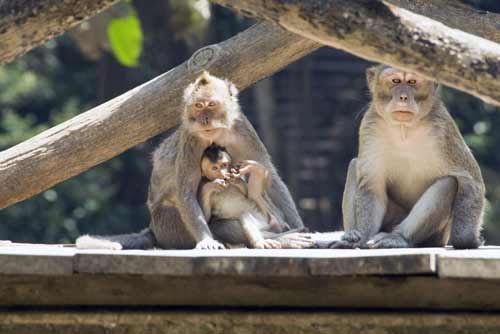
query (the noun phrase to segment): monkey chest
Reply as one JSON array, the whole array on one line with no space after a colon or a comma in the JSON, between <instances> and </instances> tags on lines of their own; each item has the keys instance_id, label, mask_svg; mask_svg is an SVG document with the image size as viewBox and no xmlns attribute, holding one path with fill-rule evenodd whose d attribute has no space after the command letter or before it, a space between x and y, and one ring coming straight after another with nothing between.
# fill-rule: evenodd
<instances>
[{"instance_id":1,"label":"monkey chest","mask_svg":"<svg viewBox=\"0 0 500 334\"><path fill-rule=\"evenodd\" d=\"M427 189L439 178L446 175L443 166L443 162L440 154L436 151L435 147L427 146L420 149L401 151L395 150L389 153L384 165L385 173L385 184L388 195L392 199L397 203L409 209L413 206Z\"/></svg>"}]
</instances>

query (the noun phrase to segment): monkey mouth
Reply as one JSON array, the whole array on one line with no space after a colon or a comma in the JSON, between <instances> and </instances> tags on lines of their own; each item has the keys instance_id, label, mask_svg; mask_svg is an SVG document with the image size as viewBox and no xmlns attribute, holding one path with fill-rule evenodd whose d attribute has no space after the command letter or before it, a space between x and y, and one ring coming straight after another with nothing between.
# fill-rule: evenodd
<instances>
[{"instance_id":1,"label":"monkey mouth","mask_svg":"<svg viewBox=\"0 0 500 334\"><path fill-rule=\"evenodd\" d=\"M414 113L412 111L404 110L397 110L393 112L392 113L392 118L397 121L402 122L407 122L411 121L414 117Z\"/></svg>"}]
</instances>

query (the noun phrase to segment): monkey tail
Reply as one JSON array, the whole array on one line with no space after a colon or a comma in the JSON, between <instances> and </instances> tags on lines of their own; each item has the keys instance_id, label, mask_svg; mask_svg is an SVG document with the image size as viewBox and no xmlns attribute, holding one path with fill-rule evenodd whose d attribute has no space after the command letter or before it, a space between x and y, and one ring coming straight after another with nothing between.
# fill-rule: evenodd
<instances>
[{"instance_id":1,"label":"monkey tail","mask_svg":"<svg viewBox=\"0 0 500 334\"><path fill-rule=\"evenodd\" d=\"M147 228L138 233L126 234L110 236L98 236L84 235L76 239L76 247L79 249L111 249L115 250L126 249L150 249L154 247L156 243L155 238L150 228Z\"/></svg>"}]
</instances>

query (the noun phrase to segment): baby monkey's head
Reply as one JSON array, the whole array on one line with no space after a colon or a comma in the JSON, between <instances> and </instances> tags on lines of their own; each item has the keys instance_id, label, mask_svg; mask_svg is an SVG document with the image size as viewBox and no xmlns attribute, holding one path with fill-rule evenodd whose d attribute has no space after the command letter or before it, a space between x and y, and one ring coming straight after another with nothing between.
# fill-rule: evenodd
<instances>
[{"instance_id":1,"label":"baby monkey's head","mask_svg":"<svg viewBox=\"0 0 500 334\"><path fill-rule=\"evenodd\" d=\"M201 172L204 177L211 181L216 179L220 179L229 180L232 174L232 161L231 157L225 148L221 146L215 144L211 144L204 152L202 156L201 163Z\"/></svg>"}]
</instances>

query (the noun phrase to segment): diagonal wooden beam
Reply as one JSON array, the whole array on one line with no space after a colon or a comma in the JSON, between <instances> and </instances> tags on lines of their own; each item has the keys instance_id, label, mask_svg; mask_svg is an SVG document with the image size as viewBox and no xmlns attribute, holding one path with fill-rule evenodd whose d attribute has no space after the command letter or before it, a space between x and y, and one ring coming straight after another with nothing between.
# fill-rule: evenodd
<instances>
[{"instance_id":1,"label":"diagonal wooden beam","mask_svg":"<svg viewBox=\"0 0 500 334\"><path fill-rule=\"evenodd\" d=\"M106 9L119 1L117 0L87 0L83 1L75 0L38 0L34 1L30 0L0 0L0 64L6 63L40 45L50 39L53 38L76 25Z\"/></svg>"},{"instance_id":2,"label":"diagonal wooden beam","mask_svg":"<svg viewBox=\"0 0 500 334\"><path fill-rule=\"evenodd\" d=\"M200 49L189 60L166 73L101 105L96 107L42 133L22 143L0 153L0 208L6 207L34 195L113 157L153 136L177 125L182 105L182 93L184 89L202 69L207 69L217 76L226 77L233 81L239 88L243 89L281 69L292 62L321 47L319 43L300 37L270 23L260 23L221 43Z\"/></svg>"},{"instance_id":3,"label":"diagonal wooden beam","mask_svg":"<svg viewBox=\"0 0 500 334\"><path fill-rule=\"evenodd\" d=\"M469 93L478 97L491 104L500 105L500 44L448 27L441 23L379 0L364 0L360 1L338 0L212 0L247 15L263 18L276 23L288 30L326 45L342 49L363 58L416 72L428 78Z\"/></svg>"}]
</instances>

